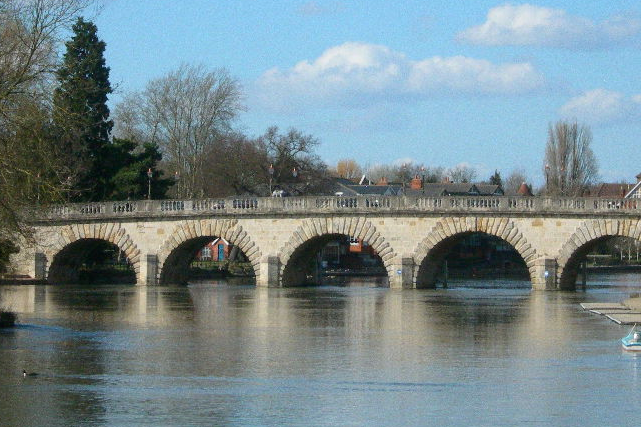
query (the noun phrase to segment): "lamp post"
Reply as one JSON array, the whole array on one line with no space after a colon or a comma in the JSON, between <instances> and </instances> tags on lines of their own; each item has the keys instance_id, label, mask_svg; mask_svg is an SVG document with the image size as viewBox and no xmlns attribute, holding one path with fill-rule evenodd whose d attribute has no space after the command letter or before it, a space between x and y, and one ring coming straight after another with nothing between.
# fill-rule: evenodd
<instances>
[{"instance_id":1,"label":"lamp post","mask_svg":"<svg viewBox=\"0 0 641 427\"><path fill-rule=\"evenodd\" d=\"M40 201L40 173L37 173L37 202L39 205Z\"/></svg>"},{"instance_id":2,"label":"lamp post","mask_svg":"<svg viewBox=\"0 0 641 427\"><path fill-rule=\"evenodd\" d=\"M425 168L423 165L421 168L421 183L422 193L425 194L425 187L424 189L425 181Z\"/></svg>"},{"instance_id":3,"label":"lamp post","mask_svg":"<svg viewBox=\"0 0 641 427\"><path fill-rule=\"evenodd\" d=\"M273 195L272 194L272 182L274 171L273 164L270 164L269 169L268 167L269 179L269 196Z\"/></svg>"},{"instance_id":4,"label":"lamp post","mask_svg":"<svg viewBox=\"0 0 641 427\"><path fill-rule=\"evenodd\" d=\"M292 174L293 178L296 178L298 174L298 173L295 167L294 167L292 171Z\"/></svg>"},{"instance_id":5,"label":"lamp post","mask_svg":"<svg viewBox=\"0 0 641 427\"><path fill-rule=\"evenodd\" d=\"M549 174L550 168L549 164L546 164L545 166L545 170L546 188L546 195L549 196Z\"/></svg>"},{"instance_id":6,"label":"lamp post","mask_svg":"<svg viewBox=\"0 0 641 427\"><path fill-rule=\"evenodd\" d=\"M150 167L147 172L148 182L148 200L150 200L151 196L151 182L153 175L152 169Z\"/></svg>"},{"instance_id":7,"label":"lamp post","mask_svg":"<svg viewBox=\"0 0 641 427\"><path fill-rule=\"evenodd\" d=\"M175 174L174 179L177 187L176 192L177 199L181 197L180 192L180 175L178 171L176 171Z\"/></svg>"}]
</instances>

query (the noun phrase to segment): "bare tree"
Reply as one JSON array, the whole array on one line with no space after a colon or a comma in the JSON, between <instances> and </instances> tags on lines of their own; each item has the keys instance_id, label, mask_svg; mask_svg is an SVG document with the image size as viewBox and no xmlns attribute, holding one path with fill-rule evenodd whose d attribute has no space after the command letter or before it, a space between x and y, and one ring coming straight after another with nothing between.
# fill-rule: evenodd
<instances>
[{"instance_id":1,"label":"bare tree","mask_svg":"<svg viewBox=\"0 0 641 427\"><path fill-rule=\"evenodd\" d=\"M1 0L0 5L0 240L14 240L18 234L28 238L28 231L24 219L25 208L37 202L43 202L58 194L64 186L64 167L57 162L56 147L49 135L51 83L58 59L57 53L62 30L68 27L92 1L86 0Z\"/></svg>"},{"instance_id":2,"label":"bare tree","mask_svg":"<svg viewBox=\"0 0 641 427\"><path fill-rule=\"evenodd\" d=\"M525 173L522 169L514 169L508 176L505 181L504 190L506 194L515 194L523 183L528 183L529 181Z\"/></svg>"},{"instance_id":3,"label":"bare tree","mask_svg":"<svg viewBox=\"0 0 641 427\"><path fill-rule=\"evenodd\" d=\"M396 171L394 167L389 165L381 164L376 164L369 167L366 174L369 179L375 184L381 180L381 179L386 178L389 182L396 178Z\"/></svg>"},{"instance_id":4,"label":"bare tree","mask_svg":"<svg viewBox=\"0 0 641 427\"><path fill-rule=\"evenodd\" d=\"M338 161L336 167L336 173L338 177L348 179L360 178L362 175L362 169L354 159L344 159Z\"/></svg>"},{"instance_id":5,"label":"bare tree","mask_svg":"<svg viewBox=\"0 0 641 427\"><path fill-rule=\"evenodd\" d=\"M421 171L421 179L424 175L424 183L437 183L442 182L445 176L445 169L441 166L434 167L427 167Z\"/></svg>"},{"instance_id":6,"label":"bare tree","mask_svg":"<svg viewBox=\"0 0 641 427\"><path fill-rule=\"evenodd\" d=\"M125 102L117 108L116 119L123 118L127 121L115 131L118 136L131 136L158 144L168 165L179 174L182 196L188 197L200 196L204 194L203 174L205 167L205 152L213 146L222 137L231 130L231 124L237 115L243 108L241 101L241 89L239 83L223 69L208 71L202 66L182 65L177 69L158 79L150 81L142 93L129 95Z\"/></svg>"},{"instance_id":7,"label":"bare tree","mask_svg":"<svg viewBox=\"0 0 641 427\"><path fill-rule=\"evenodd\" d=\"M305 182L307 187L305 191L312 194L318 185L322 184L327 175L327 167L315 152L315 148L319 145L318 139L311 135L305 134L294 128L289 129L286 133L280 133L278 127L272 125L263 135L258 138L258 142L266 151L269 162L265 169L266 171L271 164L273 183L298 183Z\"/></svg>"},{"instance_id":8,"label":"bare tree","mask_svg":"<svg viewBox=\"0 0 641 427\"><path fill-rule=\"evenodd\" d=\"M91 0L1 0L0 8L0 112L11 105L11 97L20 95L40 93L44 84L48 82L55 68L57 59L56 50L59 42L60 29L70 26L80 12L90 4Z\"/></svg>"},{"instance_id":9,"label":"bare tree","mask_svg":"<svg viewBox=\"0 0 641 427\"><path fill-rule=\"evenodd\" d=\"M268 170L269 162L266 150L257 141L239 133L230 133L208 149L205 154L205 162L216 167L208 168L203 172L204 180L204 192L209 197L221 197L242 194L259 194L269 180Z\"/></svg>"},{"instance_id":10,"label":"bare tree","mask_svg":"<svg viewBox=\"0 0 641 427\"><path fill-rule=\"evenodd\" d=\"M591 147L592 135L589 128L584 125L579 125L575 122L560 121L549 127L547 144L546 146L544 171L546 179L546 191L548 195L567 196L581 196L587 188L598 179L598 166Z\"/></svg>"},{"instance_id":11,"label":"bare tree","mask_svg":"<svg viewBox=\"0 0 641 427\"><path fill-rule=\"evenodd\" d=\"M476 178L477 174L476 170L472 167L465 164L460 164L448 170L448 174L450 178L453 182L460 183L470 183Z\"/></svg>"}]
</instances>

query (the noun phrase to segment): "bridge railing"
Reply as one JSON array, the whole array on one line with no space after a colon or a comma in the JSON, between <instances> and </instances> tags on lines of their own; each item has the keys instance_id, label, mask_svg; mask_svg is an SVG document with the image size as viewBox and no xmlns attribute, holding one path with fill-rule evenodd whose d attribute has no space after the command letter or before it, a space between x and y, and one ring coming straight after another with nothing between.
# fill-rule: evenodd
<instances>
[{"instance_id":1,"label":"bridge railing","mask_svg":"<svg viewBox=\"0 0 641 427\"><path fill-rule=\"evenodd\" d=\"M282 213L304 213L381 212L385 211L404 212L464 213L469 212L506 213L558 213L595 214L606 212L628 215L641 215L641 199L516 197L498 196L484 197L472 196L415 197L401 196L356 196L352 197L324 196L311 196L307 197L244 197L189 200L145 200L54 205L35 212L36 218L47 220L70 218L191 216L214 214L252 215Z\"/></svg>"}]
</instances>

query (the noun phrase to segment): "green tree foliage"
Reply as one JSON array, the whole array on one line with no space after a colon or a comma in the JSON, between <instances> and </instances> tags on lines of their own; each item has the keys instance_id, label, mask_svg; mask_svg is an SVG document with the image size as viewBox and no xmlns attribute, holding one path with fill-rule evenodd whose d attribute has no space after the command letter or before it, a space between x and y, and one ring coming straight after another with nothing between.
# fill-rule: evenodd
<instances>
[{"instance_id":1,"label":"green tree foliage","mask_svg":"<svg viewBox=\"0 0 641 427\"><path fill-rule=\"evenodd\" d=\"M169 187L173 184L173 180L162 177L163 173L158 168L158 163L162 157L157 146L151 143L144 143L141 150L137 150L137 143L129 140L114 138L113 143L106 147L103 159L104 167L111 178L107 187L108 194L107 199L115 200L136 199L142 199L147 198L149 189L152 200L164 198ZM148 175L148 171L152 172L151 183Z\"/></svg>"},{"instance_id":2,"label":"green tree foliage","mask_svg":"<svg viewBox=\"0 0 641 427\"><path fill-rule=\"evenodd\" d=\"M108 97L112 90L109 80L109 70L104 60L105 43L98 38L96 26L92 23L79 18L73 26L73 37L67 43L62 65L57 72L58 86L54 93L54 106L53 117L61 147L74 172L70 177L74 191L73 200L102 200L108 197L110 176L106 166L102 161L107 146L113 123L109 118Z\"/></svg>"},{"instance_id":3,"label":"green tree foliage","mask_svg":"<svg viewBox=\"0 0 641 427\"><path fill-rule=\"evenodd\" d=\"M502 181L500 173L499 174L498 170L495 170L494 174L491 176L489 180L489 184L496 185L502 187Z\"/></svg>"}]
</instances>

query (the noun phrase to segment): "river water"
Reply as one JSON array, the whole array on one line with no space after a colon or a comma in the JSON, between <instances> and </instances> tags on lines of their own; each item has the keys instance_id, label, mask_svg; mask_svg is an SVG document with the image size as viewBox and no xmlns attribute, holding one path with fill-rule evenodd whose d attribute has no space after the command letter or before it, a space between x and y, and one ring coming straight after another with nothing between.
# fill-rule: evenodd
<instances>
[{"instance_id":1,"label":"river water","mask_svg":"<svg viewBox=\"0 0 641 427\"><path fill-rule=\"evenodd\" d=\"M638 426L641 400L641 357L622 352L619 340L629 329L581 310L579 302L621 301L641 289L640 275L594 276L587 290L574 293L530 292L527 282L455 283L447 289L399 291L368 286L366 282L347 287L268 289L202 282L188 287L81 286L0 286L0 305L18 311L20 324L15 329L0 331L0 426L299 426L423 425L444 426ZM22 369L38 372L38 376L22 378Z\"/></svg>"}]
</instances>

